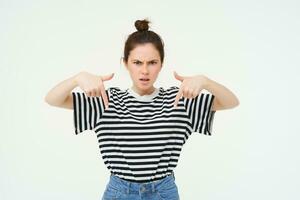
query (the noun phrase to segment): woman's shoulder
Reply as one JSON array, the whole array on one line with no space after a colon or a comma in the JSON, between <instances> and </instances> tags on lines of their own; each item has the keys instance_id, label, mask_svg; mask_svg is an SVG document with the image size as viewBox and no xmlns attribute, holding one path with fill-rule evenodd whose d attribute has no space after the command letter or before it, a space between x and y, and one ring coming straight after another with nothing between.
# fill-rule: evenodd
<instances>
[{"instance_id":1,"label":"woman's shoulder","mask_svg":"<svg viewBox=\"0 0 300 200\"><path fill-rule=\"evenodd\" d=\"M124 94L127 92L126 89L123 89L119 87L115 86L111 86L110 88L109 86L106 90L111 94L115 94L119 95Z\"/></svg>"},{"instance_id":2,"label":"woman's shoulder","mask_svg":"<svg viewBox=\"0 0 300 200\"><path fill-rule=\"evenodd\" d=\"M179 90L179 87L177 86L170 86L162 89L164 90L163 91L167 93L171 93Z\"/></svg>"},{"instance_id":3,"label":"woman's shoulder","mask_svg":"<svg viewBox=\"0 0 300 200\"><path fill-rule=\"evenodd\" d=\"M177 86L170 86L165 89L167 90L175 90L180 88Z\"/></svg>"}]
</instances>

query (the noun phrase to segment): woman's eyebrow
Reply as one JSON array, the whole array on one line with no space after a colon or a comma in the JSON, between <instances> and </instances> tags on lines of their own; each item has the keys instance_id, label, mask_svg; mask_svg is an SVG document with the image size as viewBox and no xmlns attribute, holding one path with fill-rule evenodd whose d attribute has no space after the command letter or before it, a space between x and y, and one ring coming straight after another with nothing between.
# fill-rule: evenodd
<instances>
[{"instance_id":1,"label":"woman's eyebrow","mask_svg":"<svg viewBox=\"0 0 300 200\"><path fill-rule=\"evenodd\" d=\"M147 62L158 61L158 59L154 59ZM133 61L136 61L143 62L137 59L133 59Z\"/></svg>"}]
</instances>

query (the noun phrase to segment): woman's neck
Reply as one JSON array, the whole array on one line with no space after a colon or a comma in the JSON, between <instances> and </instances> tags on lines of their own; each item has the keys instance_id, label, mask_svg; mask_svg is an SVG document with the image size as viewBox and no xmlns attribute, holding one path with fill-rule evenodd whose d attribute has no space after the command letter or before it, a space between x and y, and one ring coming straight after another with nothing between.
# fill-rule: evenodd
<instances>
[{"instance_id":1,"label":"woman's neck","mask_svg":"<svg viewBox=\"0 0 300 200\"><path fill-rule=\"evenodd\" d=\"M151 89L146 91L144 90L139 90L133 86L130 88L135 92L141 96L145 95L149 95L153 93L155 90L155 86L154 88L153 85Z\"/></svg>"}]
</instances>

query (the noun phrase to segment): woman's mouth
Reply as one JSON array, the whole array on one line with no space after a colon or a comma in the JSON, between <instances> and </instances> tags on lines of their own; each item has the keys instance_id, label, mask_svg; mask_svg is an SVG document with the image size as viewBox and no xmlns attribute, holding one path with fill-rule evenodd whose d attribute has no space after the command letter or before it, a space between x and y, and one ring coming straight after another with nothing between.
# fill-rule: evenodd
<instances>
[{"instance_id":1,"label":"woman's mouth","mask_svg":"<svg viewBox=\"0 0 300 200\"><path fill-rule=\"evenodd\" d=\"M146 78L140 78L142 79L138 79L143 83L147 83L151 80L150 79Z\"/></svg>"}]
</instances>

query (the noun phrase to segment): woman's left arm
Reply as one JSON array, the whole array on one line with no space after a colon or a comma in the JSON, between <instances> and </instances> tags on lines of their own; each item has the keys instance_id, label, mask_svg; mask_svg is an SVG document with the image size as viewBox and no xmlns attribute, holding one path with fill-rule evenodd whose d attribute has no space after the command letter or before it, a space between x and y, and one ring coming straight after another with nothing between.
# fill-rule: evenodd
<instances>
[{"instance_id":1,"label":"woman's left arm","mask_svg":"<svg viewBox=\"0 0 300 200\"><path fill-rule=\"evenodd\" d=\"M204 84L204 88L215 96L212 107L212 110L219 110L230 109L235 107L239 105L239 101L238 99L229 89L213 80L208 78L208 77L202 75L198 75L204 77L205 82Z\"/></svg>"}]
</instances>

